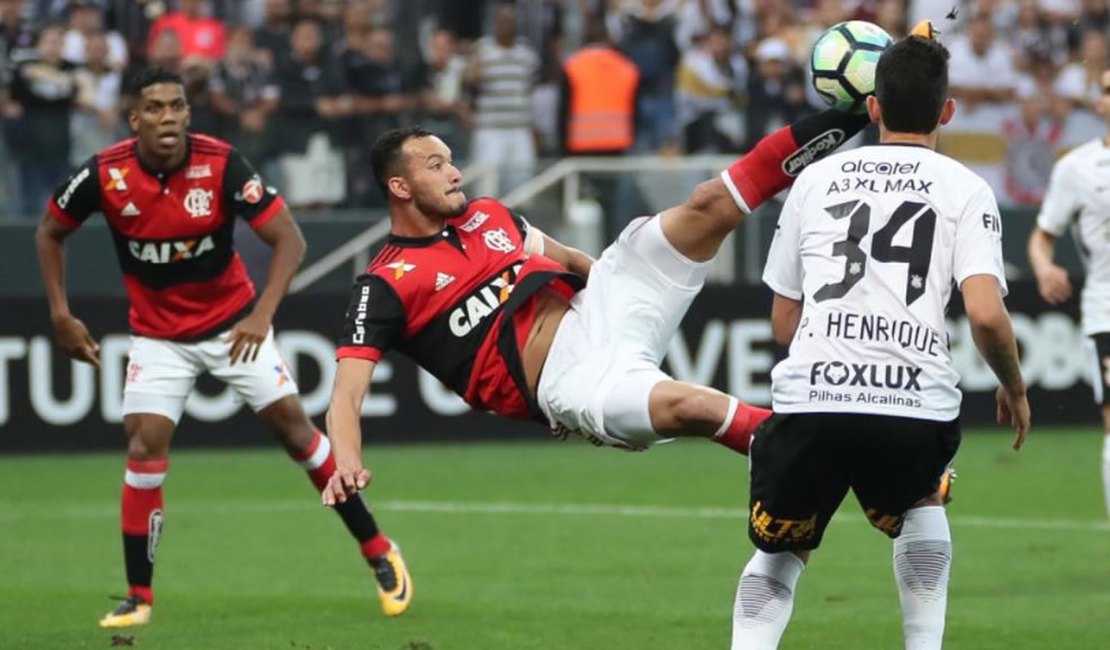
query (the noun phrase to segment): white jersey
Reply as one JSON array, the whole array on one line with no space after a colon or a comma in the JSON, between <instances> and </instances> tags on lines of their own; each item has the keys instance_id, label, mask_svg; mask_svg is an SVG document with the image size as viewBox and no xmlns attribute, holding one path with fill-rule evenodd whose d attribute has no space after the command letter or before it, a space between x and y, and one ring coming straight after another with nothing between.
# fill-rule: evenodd
<instances>
[{"instance_id":1,"label":"white jersey","mask_svg":"<svg viewBox=\"0 0 1110 650\"><path fill-rule=\"evenodd\" d=\"M1004 296L1006 289L1001 248L1001 222L994 194L986 182L958 162L924 147L877 145L839 153L808 167L799 175L781 213L762 280L777 294L803 303L802 317L787 357L772 370L773 409L777 412L852 412L948 421L958 417L961 395L957 388L959 377L951 365L945 314L953 287L971 276L985 274L997 277Z\"/></svg>"},{"instance_id":2,"label":"white jersey","mask_svg":"<svg viewBox=\"0 0 1110 650\"><path fill-rule=\"evenodd\" d=\"M1110 332L1110 151L1101 140L1095 140L1078 147L1062 158L1053 169L1049 187L1037 220L1038 227L1059 238L1070 228L1076 240L1087 274L1081 298L1081 309L1084 333L1088 335Z\"/></svg>"}]
</instances>

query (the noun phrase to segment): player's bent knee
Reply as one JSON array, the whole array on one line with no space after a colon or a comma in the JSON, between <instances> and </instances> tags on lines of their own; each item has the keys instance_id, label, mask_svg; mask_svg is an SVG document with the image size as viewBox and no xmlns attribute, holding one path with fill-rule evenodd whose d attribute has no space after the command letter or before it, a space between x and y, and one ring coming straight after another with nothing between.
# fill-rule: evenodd
<instances>
[{"instance_id":1,"label":"player's bent knee","mask_svg":"<svg viewBox=\"0 0 1110 650\"><path fill-rule=\"evenodd\" d=\"M128 459L140 461L163 459L167 457L174 429L174 425L172 421L163 416L152 414L130 414L124 417L124 428L128 441Z\"/></svg>"}]
</instances>

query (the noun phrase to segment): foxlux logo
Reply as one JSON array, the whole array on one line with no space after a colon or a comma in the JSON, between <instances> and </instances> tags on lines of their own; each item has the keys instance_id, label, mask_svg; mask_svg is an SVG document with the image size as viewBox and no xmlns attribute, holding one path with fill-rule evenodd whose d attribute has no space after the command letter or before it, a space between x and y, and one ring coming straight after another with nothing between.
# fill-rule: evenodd
<instances>
[{"instance_id":1,"label":"foxlux logo","mask_svg":"<svg viewBox=\"0 0 1110 650\"><path fill-rule=\"evenodd\" d=\"M155 264L168 264L196 258L216 248L212 236L208 235L200 239L160 242L143 242L132 240L128 242L128 248L132 256L141 262Z\"/></svg>"},{"instance_id":2,"label":"foxlux logo","mask_svg":"<svg viewBox=\"0 0 1110 650\"><path fill-rule=\"evenodd\" d=\"M797 175L803 169L822 155L833 150L845 140L845 132L840 129L829 129L806 143L783 161L782 168L785 174L792 177Z\"/></svg>"},{"instance_id":3,"label":"foxlux logo","mask_svg":"<svg viewBox=\"0 0 1110 650\"><path fill-rule=\"evenodd\" d=\"M810 385L824 384L838 386L898 389L918 391L922 389L919 379L922 372L921 368L899 365L895 366L864 363L860 364L854 363L816 361L812 364L810 372Z\"/></svg>"},{"instance_id":4,"label":"foxlux logo","mask_svg":"<svg viewBox=\"0 0 1110 650\"><path fill-rule=\"evenodd\" d=\"M497 312L502 305L508 300L514 288L518 273L523 264L516 264L496 276L485 285L467 297L464 303L452 311L449 316L449 325L451 333L457 337L461 338L467 335L487 317Z\"/></svg>"}]
</instances>

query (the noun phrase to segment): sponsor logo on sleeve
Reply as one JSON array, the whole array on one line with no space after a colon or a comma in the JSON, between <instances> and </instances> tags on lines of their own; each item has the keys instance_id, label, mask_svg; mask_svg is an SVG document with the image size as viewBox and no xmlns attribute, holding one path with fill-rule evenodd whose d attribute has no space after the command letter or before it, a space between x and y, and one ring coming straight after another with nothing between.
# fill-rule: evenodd
<instances>
[{"instance_id":1,"label":"sponsor logo on sleeve","mask_svg":"<svg viewBox=\"0 0 1110 650\"><path fill-rule=\"evenodd\" d=\"M264 196L266 189L263 185L260 178L256 175L247 181L239 192L233 197L238 201L254 205L260 202ZM275 189L272 193L276 193Z\"/></svg>"},{"instance_id":2,"label":"sponsor logo on sleeve","mask_svg":"<svg viewBox=\"0 0 1110 650\"><path fill-rule=\"evenodd\" d=\"M86 166L72 179L57 202L59 208L65 209L72 198L73 194L77 189L90 175L90 169Z\"/></svg>"},{"instance_id":3,"label":"sponsor logo on sleeve","mask_svg":"<svg viewBox=\"0 0 1110 650\"><path fill-rule=\"evenodd\" d=\"M797 175L807 166L823 155L832 151L846 139L844 130L834 128L828 130L812 139L800 147L783 161L782 169L785 174L792 177Z\"/></svg>"}]
</instances>

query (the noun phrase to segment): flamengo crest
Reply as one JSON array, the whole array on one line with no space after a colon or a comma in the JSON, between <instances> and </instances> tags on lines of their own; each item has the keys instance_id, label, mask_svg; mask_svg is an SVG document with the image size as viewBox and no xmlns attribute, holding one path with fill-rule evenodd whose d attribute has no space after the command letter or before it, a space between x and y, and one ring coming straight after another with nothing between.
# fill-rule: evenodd
<instances>
[{"instance_id":1,"label":"flamengo crest","mask_svg":"<svg viewBox=\"0 0 1110 650\"><path fill-rule=\"evenodd\" d=\"M184 199L184 209L194 218L206 217L211 215L211 204L213 200L214 194L212 190L205 190L198 188L191 188Z\"/></svg>"},{"instance_id":2,"label":"flamengo crest","mask_svg":"<svg viewBox=\"0 0 1110 650\"><path fill-rule=\"evenodd\" d=\"M483 232L483 239L486 246L491 250L504 253L509 253L517 249L516 245L502 228Z\"/></svg>"}]
</instances>

